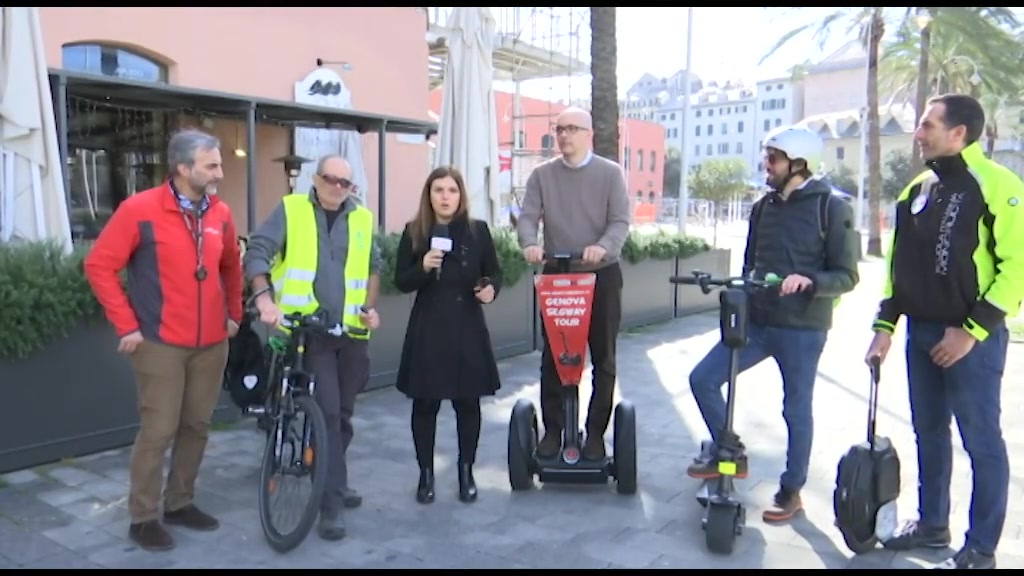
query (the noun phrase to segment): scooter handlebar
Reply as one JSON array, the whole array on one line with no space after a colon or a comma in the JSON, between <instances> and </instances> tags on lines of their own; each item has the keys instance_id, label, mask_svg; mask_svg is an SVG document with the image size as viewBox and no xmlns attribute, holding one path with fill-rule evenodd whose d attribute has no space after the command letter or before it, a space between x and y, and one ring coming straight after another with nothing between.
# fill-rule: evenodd
<instances>
[{"instance_id":1,"label":"scooter handlebar","mask_svg":"<svg viewBox=\"0 0 1024 576\"><path fill-rule=\"evenodd\" d=\"M709 274L696 270L689 276L673 276L668 279L670 283L678 285L698 285L705 294L709 293L713 287L723 287L745 289L754 289L776 287L782 283L782 278L773 273L767 274L764 279L758 279L739 277L714 278Z\"/></svg>"},{"instance_id":2,"label":"scooter handlebar","mask_svg":"<svg viewBox=\"0 0 1024 576\"><path fill-rule=\"evenodd\" d=\"M544 252L543 260L548 261L578 261L583 259L583 251L579 251L555 252Z\"/></svg>"}]
</instances>

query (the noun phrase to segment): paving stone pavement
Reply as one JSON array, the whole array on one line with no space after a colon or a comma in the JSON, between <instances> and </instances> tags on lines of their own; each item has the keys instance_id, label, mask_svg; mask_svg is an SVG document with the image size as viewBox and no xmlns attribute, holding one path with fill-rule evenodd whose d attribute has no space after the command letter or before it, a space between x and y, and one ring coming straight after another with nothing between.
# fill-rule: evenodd
<instances>
[{"instance_id":1,"label":"paving stone pavement","mask_svg":"<svg viewBox=\"0 0 1024 576\"><path fill-rule=\"evenodd\" d=\"M591 487L547 485L527 493L510 493L505 466L508 417L517 398L537 398L538 353L502 361L503 388L498 396L485 401L483 433L476 473L481 498L474 505L461 504L456 497L454 416L448 408L440 416L437 457L438 499L431 507L416 504L413 497L417 475L409 429L409 401L392 389L371 392L360 397L351 458L352 484L364 494L364 506L345 515L350 535L339 543L325 543L314 535L290 554L276 554L265 544L257 515L257 482L262 440L251 421L213 433L199 482L197 503L223 520L221 529L212 533L194 533L171 527L180 545L168 553L146 553L127 540L126 492L128 448L0 476L0 568L800 568L919 568L951 554L951 550L918 557L880 551L852 558L832 524L831 498L837 458L864 435L868 377L860 359L870 336L866 323L874 306L879 265L866 264L861 288L844 299L821 364L815 402L816 434L810 481L803 495L806 511L789 525L767 526L759 518L775 490L784 459L786 434L781 415L781 388L777 368L766 362L741 377L737 424L751 455L750 477L739 485L748 507L748 526L730 557L707 553L699 523L701 510L692 497L697 484L683 472L705 430L687 386L686 374L718 337L715 315L694 316L622 335L619 350L619 394L637 404L640 490L634 497L616 495L613 486ZM902 455L904 489L899 503L904 516L916 510L916 469L900 350L896 348L884 370L879 431L892 437ZM998 560L1001 568L1024 568L1024 476L1013 475L1010 510ZM952 524L956 535L965 528L970 489L969 465L957 442ZM1015 347L1004 385L1004 411L1012 416L1024 409L1024 393L1020 384L1024 355ZM1011 416L1003 421L1012 458L1024 450L1024 425Z\"/></svg>"}]
</instances>

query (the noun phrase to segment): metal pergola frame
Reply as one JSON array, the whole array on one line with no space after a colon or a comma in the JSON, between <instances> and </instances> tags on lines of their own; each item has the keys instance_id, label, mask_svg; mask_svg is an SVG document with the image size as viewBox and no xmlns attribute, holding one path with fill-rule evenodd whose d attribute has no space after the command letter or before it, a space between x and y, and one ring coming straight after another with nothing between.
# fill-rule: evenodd
<instances>
[{"instance_id":1,"label":"metal pergola frame","mask_svg":"<svg viewBox=\"0 0 1024 576\"><path fill-rule=\"evenodd\" d=\"M255 162L256 158L256 126L259 122L288 124L296 127L347 130L378 133L378 203L377 210L378 228L384 231L386 198L386 134L393 133L429 136L437 133L437 123L429 121L410 119L217 92L158 83L136 81L50 68L49 75L54 97L58 144L62 161L66 166L68 155L68 96L73 96L137 107L156 106L191 110L246 119L247 226L250 231L256 228ZM66 190L70 189L68 170L62 170Z\"/></svg>"}]
</instances>

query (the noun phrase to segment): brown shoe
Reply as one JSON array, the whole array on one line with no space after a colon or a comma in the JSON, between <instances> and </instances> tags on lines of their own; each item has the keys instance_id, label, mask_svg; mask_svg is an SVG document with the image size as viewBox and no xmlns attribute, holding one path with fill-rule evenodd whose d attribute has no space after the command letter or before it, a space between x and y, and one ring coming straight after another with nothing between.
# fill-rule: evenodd
<instances>
[{"instance_id":1,"label":"brown shoe","mask_svg":"<svg viewBox=\"0 0 1024 576\"><path fill-rule=\"evenodd\" d=\"M791 491L781 487L779 491L774 497L773 506L763 512L763 521L767 523L777 523L786 521L790 519L798 512L802 509L802 501L798 491Z\"/></svg>"},{"instance_id":2,"label":"brown shoe","mask_svg":"<svg viewBox=\"0 0 1024 576\"><path fill-rule=\"evenodd\" d=\"M165 511L164 516L164 521L168 524L182 526L191 529L201 531L211 531L216 530L219 526L219 521L215 518L203 512L194 505L190 504L176 511Z\"/></svg>"},{"instance_id":3,"label":"brown shoe","mask_svg":"<svg viewBox=\"0 0 1024 576\"><path fill-rule=\"evenodd\" d=\"M594 435L588 434L582 453L584 459L590 461L600 461L606 459L606 450L603 435Z\"/></svg>"},{"instance_id":4,"label":"brown shoe","mask_svg":"<svg viewBox=\"0 0 1024 576\"><path fill-rule=\"evenodd\" d=\"M170 533L156 520L149 521L131 524L129 530L129 538L141 548L148 551L166 551L175 548L175 543Z\"/></svg>"},{"instance_id":5,"label":"brown shoe","mask_svg":"<svg viewBox=\"0 0 1024 576\"><path fill-rule=\"evenodd\" d=\"M536 452L538 457L550 458L557 455L561 446L561 431L556 429L546 431L544 436L537 446Z\"/></svg>"}]
</instances>

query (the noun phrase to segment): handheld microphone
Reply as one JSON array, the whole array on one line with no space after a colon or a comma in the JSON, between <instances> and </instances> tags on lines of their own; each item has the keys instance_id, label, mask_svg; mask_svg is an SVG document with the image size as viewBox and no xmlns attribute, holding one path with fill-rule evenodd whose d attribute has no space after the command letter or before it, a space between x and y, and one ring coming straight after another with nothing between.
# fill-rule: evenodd
<instances>
[{"instance_id":1,"label":"handheld microphone","mask_svg":"<svg viewBox=\"0 0 1024 576\"><path fill-rule=\"evenodd\" d=\"M453 247L453 242L449 235L449 229L447 224L435 224L432 231L432 236L430 246L430 250L439 250L445 254L451 251ZM439 281L441 273L441 266L435 269L435 278Z\"/></svg>"}]
</instances>

